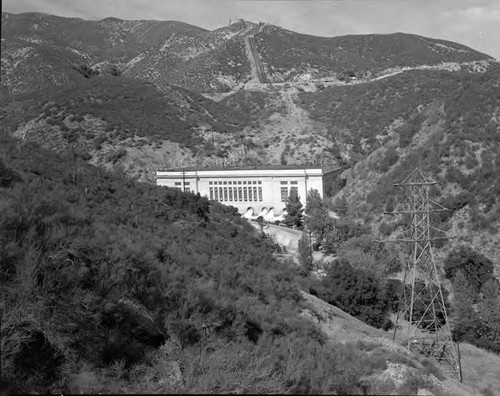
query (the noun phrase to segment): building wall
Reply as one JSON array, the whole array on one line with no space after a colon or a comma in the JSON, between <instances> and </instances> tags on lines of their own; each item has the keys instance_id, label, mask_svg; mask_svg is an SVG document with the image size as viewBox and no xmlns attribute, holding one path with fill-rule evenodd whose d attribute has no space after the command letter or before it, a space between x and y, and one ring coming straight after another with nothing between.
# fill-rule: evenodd
<instances>
[{"instance_id":1,"label":"building wall","mask_svg":"<svg viewBox=\"0 0 500 396\"><path fill-rule=\"evenodd\" d=\"M287 169L257 170L221 170L157 171L157 184L196 193L237 208L240 213L246 213L249 208L253 209L254 213L259 213L264 209L274 208L275 215L281 214L286 205L285 201L292 188L297 188L300 199L305 207L308 190L317 189L322 197L324 193L322 169Z\"/></svg>"}]
</instances>

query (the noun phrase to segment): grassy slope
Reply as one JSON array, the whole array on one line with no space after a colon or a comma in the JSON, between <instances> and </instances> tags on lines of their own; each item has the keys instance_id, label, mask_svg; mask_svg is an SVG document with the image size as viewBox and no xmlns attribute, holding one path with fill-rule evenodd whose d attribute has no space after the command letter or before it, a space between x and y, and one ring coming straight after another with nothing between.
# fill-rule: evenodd
<instances>
[{"instance_id":1,"label":"grassy slope","mask_svg":"<svg viewBox=\"0 0 500 396\"><path fill-rule=\"evenodd\" d=\"M305 300L305 308L302 312L303 316L319 324L326 335L332 339L340 339L354 341L361 345L368 345L372 342L376 344L388 354L397 352L404 355L404 348L392 340L392 332L385 332L367 325L336 307L332 306L309 294L303 293ZM455 395L477 394L478 390L483 394L500 395L499 378L500 357L496 355L468 344L460 344L462 369L463 373L463 383L449 379L440 383L440 389ZM392 364L398 363L398 359L394 357L388 361L392 363L386 371L378 374L382 379L386 376L396 377L398 373L391 370ZM417 356L407 355L407 359L399 362L410 367L419 365Z\"/></svg>"}]
</instances>

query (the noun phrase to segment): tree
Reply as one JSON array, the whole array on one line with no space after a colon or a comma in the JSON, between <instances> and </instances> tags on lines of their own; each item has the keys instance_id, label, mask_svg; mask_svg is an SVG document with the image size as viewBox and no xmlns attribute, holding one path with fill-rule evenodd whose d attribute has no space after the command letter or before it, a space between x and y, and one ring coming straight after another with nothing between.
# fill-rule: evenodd
<instances>
[{"instance_id":1,"label":"tree","mask_svg":"<svg viewBox=\"0 0 500 396\"><path fill-rule=\"evenodd\" d=\"M292 188L289 195L287 200L285 209L287 213L285 216L284 221L287 226L292 226L301 227L303 220L303 206L300 200L297 189Z\"/></svg>"},{"instance_id":2,"label":"tree","mask_svg":"<svg viewBox=\"0 0 500 396\"><path fill-rule=\"evenodd\" d=\"M325 205L324 205L321 197L317 189L310 189L308 193L307 194L307 201L305 210L308 215L313 215L311 214L317 211L326 211Z\"/></svg>"},{"instance_id":3,"label":"tree","mask_svg":"<svg viewBox=\"0 0 500 396\"><path fill-rule=\"evenodd\" d=\"M299 261L303 268L308 272L313 270L313 259L312 252L311 239L308 231L303 230L301 238L298 243L298 247Z\"/></svg>"},{"instance_id":4,"label":"tree","mask_svg":"<svg viewBox=\"0 0 500 396\"><path fill-rule=\"evenodd\" d=\"M375 277L361 270L353 268L347 260L340 259L333 262L327 269L327 274L322 280L322 286L319 292L319 297L325 301L338 307L368 324L377 327L381 327L386 320L389 308L389 301L384 291Z\"/></svg>"},{"instance_id":5,"label":"tree","mask_svg":"<svg viewBox=\"0 0 500 396\"><path fill-rule=\"evenodd\" d=\"M311 230L312 234L316 239L317 243L321 244L326 233L333 228L333 219L329 216L327 207L323 203L322 199L317 190L311 189L308 194L307 199L306 210L305 225Z\"/></svg>"},{"instance_id":6,"label":"tree","mask_svg":"<svg viewBox=\"0 0 500 396\"><path fill-rule=\"evenodd\" d=\"M486 281L481 289L481 292L483 296L483 300L479 304L479 314L486 330L484 339L487 343L486 347L496 352L500 352L500 308L499 283L497 279L491 279Z\"/></svg>"},{"instance_id":7,"label":"tree","mask_svg":"<svg viewBox=\"0 0 500 396\"><path fill-rule=\"evenodd\" d=\"M385 211L389 213L393 212L395 207L395 199L394 195L389 195L386 202L385 207Z\"/></svg>"},{"instance_id":8,"label":"tree","mask_svg":"<svg viewBox=\"0 0 500 396\"><path fill-rule=\"evenodd\" d=\"M475 295L470 283L462 271L458 269L453 281L453 291L454 295L453 306L453 314L456 321L456 325L460 330L458 333L462 334L466 332L470 332L470 329L473 328L478 319L473 307Z\"/></svg>"},{"instance_id":9,"label":"tree","mask_svg":"<svg viewBox=\"0 0 500 396\"><path fill-rule=\"evenodd\" d=\"M260 229L260 233L263 238L265 238L264 225L264 220L262 216L258 216L258 218L256 220L258 224Z\"/></svg>"},{"instance_id":10,"label":"tree","mask_svg":"<svg viewBox=\"0 0 500 396\"><path fill-rule=\"evenodd\" d=\"M483 284L482 289L481 287L481 292L485 301L488 300L498 300L498 299L500 295L500 282L495 278L491 278Z\"/></svg>"},{"instance_id":11,"label":"tree","mask_svg":"<svg viewBox=\"0 0 500 396\"><path fill-rule=\"evenodd\" d=\"M324 239L323 246L325 253L330 254L336 254L341 244L347 241L352 238L357 237L369 233L369 228L366 226L358 223L351 219L347 218L341 218L341 219L334 221L334 225L332 229L328 231Z\"/></svg>"},{"instance_id":12,"label":"tree","mask_svg":"<svg viewBox=\"0 0 500 396\"><path fill-rule=\"evenodd\" d=\"M453 280L453 289L454 295L453 308L454 326L452 330L453 339L458 342L465 341L474 343L475 331L479 318L473 307L473 305L475 294L467 278L464 274L462 270L458 270Z\"/></svg>"},{"instance_id":13,"label":"tree","mask_svg":"<svg viewBox=\"0 0 500 396\"><path fill-rule=\"evenodd\" d=\"M445 260L444 263L444 270L447 278L453 281L454 277L458 270L461 270L469 282L475 293L478 293L485 282L493 277L493 271L494 267L492 261L486 257L470 248L462 245L457 249L451 252Z\"/></svg>"},{"instance_id":14,"label":"tree","mask_svg":"<svg viewBox=\"0 0 500 396\"><path fill-rule=\"evenodd\" d=\"M472 306L474 301L475 294L467 278L464 274L462 270L458 270L455 275L453 282L453 287L455 307L457 313L461 316L462 310Z\"/></svg>"},{"instance_id":15,"label":"tree","mask_svg":"<svg viewBox=\"0 0 500 396\"><path fill-rule=\"evenodd\" d=\"M454 301L454 320L455 324L452 331L453 336L456 341L463 342L467 342L482 348L488 349L496 352L500 352L500 302L498 294L499 285L497 280L493 278L485 282L481 289L483 299L477 304L474 303L478 296L470 282L461 269L456 271L453 281Z\"/></svg>"},{"instance_id":16,"label":"tree","mask_svg":"<svg viewBox=\"0 0 500 396\"><path fill-rule=\"evenodd\" d=\"M395 273L401 270L401 263L397 251L393 248L376 241L370 235L360 235L362 236L352 238L342 244L339 248L337 252L339 256L348 260L354 268L359 268L370 273L379 278L392 273Z\"/></svg>"}]
</instances>

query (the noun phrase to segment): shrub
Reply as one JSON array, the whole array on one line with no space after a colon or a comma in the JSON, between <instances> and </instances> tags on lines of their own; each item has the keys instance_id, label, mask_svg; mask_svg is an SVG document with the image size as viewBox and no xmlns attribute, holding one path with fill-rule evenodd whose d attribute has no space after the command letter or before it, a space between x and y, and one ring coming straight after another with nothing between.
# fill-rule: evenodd
<instances>
[{"instance_id":1,"label":"shrub","mask_svg":"<svg viewBox=\"0 0 500 396\"><path fill-rule=\"evenodd\" d=\"M385 245L377 241L372 237L365 234L358 237L351 238L342 244L339 248L337 252L339 256L346 259L355 267L371 273L378 277L384 277L389 274L395 273L401 270L401 263L397 251L391 246Z\"/></svg>"},{"instance_id":2,"label":"shrub","mask_svg":"<svg viewBox=\"0 0 500 396\"><path fill-rule=\"evenodd\" d=\"M387 236L391 235L394 230L394 227L390 224L386 222L382 222L379 226L379 231L383 236Z\"/></svg>"},{"instance_id":3,"label":"shrub","mask_svg":"<svg viewBox=\"0 0 500 396\"><path fill-rule=\"evenodd\" d=\"M99 150L102 148L102 144L106 141L106 138L105 137L101 135L96 137L93 142L93 146L95 150Z\"/></svg>"},{"instance_id":4,"label":"shrub","mask_svg":"<svg viewBox=\"0 0 500 396\"><path fill-rule=\"evenodd\" d=\"M91 78L99 75L99 71L89 66L85 65L81 65L79 66L74 66L74 69L80 73L83 77L87 78Z\"/></svg>"},{"instance_id":5,"label":"shrub","mask_svg":"<svg viewBox=\"0 0 500 396\"><path fill-rule=\"evenodd\" d=\"M493 271L494 267L492 261L481 254L468 247L462 245L449 253L444 262L444 268L445 274L448 279L453 280L457 271L461 270L469 282L476 293L478 293L484 283L493 277Z\"/></svg>"},{"instance_id":6,"label":"shrub","mask_svg":"<svg viewBox=\"0 0 500 396\"><path fill-rule=\"evenodd\" d=\"M4 164L3 160L0 157L0 188L6 188L11 186L15 183L21 180L21 179L18 174Z\"/></svg>"},{"instance_id":7,"label":"shrub","mask_svg":"<svg viewBox=\"0 0 500 396\"><path fill-rule=\"evenodd\" d=\"M388 171L395 164L396 164L399 159L399 155L396 150L396 146L389 146L384 155L383 159L379 164L379 170L384 173Z\"/></svg>"},{"instance_id":8,"label":"shrub","mask_svg":"<svg viewBox=\"0 0 500 396\"><path fill-rule=\"evenodd\" d=\"M381 328L382 330L387 331L388 331L394 328L394 324L391 319L388 319L388 318L382 323Z\"/></svg>"},{"instance_id":9,"label":"shrub","mask_svg":"<svg viewBox=\"0 0 500 396\"><path fill-rule=\"evenodd\" d=\"M359 269L355 269L345 260L337 260L327 267L327 274L322 280L319 292L320 298L333 305L338 307L368 324L377 327L381 327L387 319L389 304L388 300L375 277Z\"/></svg>"},{"instance_id":10,"label":"shrub","mask_svg":"<svg viewBox=\"0 0 500 396\"><path fill-rule=\"evenodd\" d=\"M116 77L120 77L122 74L121 70L119 70L118 66L114 65L112 65L110 73L111 75Z\"/></svg>"},{"instance_id":11,"label":"shrub","mask_svg":"<svg viewBox=\"0 0 500 396\"><path fill-rule=\"evenodd\" d=\"M347 241L352 238L361 236L368 233L369 229L366 225L362 225L353 220L349 218L342 218L335 221L333 229L328 232L325 237L323 244L324 251L328 254L335 254L339 248L341 244Z\"/></svg>"},{"instance_id":12,"label":"shrub","mask_svg":"<svg viewBox=\"0 0 500 396\"><path fill-rule=\"evenodd\" d=\"M119 148L114 150L110 152L107 156L107 160L113 163L117 162L120 158L124 157L127 153L127 151L125 148L121 147Z\"/></svg>"},{"instance_id":13,"label":"shrub","mask_svg":"<svg viewBox=\"0 0 500 396\"><path fill-rule=\"evenodd\" d=\"M62 136L68 143L75 143L78 139L78 134L74 132L76 131L66 130L68 131L63 131Z\"/></svg>"},{"instance_id":14,"label":"shrub","mask_svg":"<svg viewBox=\"0 0 500 396\"><path fill-rule=\"evenodd\" d=\"M51 117L47 117L49 118L46 118L46 123L50 125L57 125L57 120Z\"/></svg>"},{"instance_id":15,"label":"shrub","mask_svg":"<svg viewBox=\"0 0 500 396\"><path fill-rule=\"evenodd\" d=\"M498 297L498 280L492 278L486 281L481 289L484 298L477 304L474 302L479 299L477 292L462 270L458 268L453 279L454 303L454 311L453 313L455 324L452 330L452 334L455 340L459 342L467 342L477 346L483 348L496 352L500 352L500 303Z\"/></svg>"},{"instance_id":16,"label":"shrub","mask_svg":"<svg viewBox=\"0 0 500 396\"><path fill-rule=\"evenodd\" d=\"M458 194L453 196L449 196L445 197L441 203L441 205L450 210L448 211L444 211L440 213L440 218L441 222L445 222L451 218L455 212L461 209L467 205L472 199L472 194L468 191L463 191Z\"/></svg>"}]
</instances>

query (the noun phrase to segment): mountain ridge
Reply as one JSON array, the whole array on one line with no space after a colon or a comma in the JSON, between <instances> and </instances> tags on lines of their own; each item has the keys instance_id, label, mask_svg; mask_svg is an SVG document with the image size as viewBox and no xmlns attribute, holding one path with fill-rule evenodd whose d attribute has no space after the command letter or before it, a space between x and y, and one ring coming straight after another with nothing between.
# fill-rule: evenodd
<instances>
[{"instance_id":1,"label":"mountain ridge","mask_svg":"<svg viewBox=\"0 0 500 396\"><path fill-rule=\"evenodd\" d=\"M11 74L38 74L29 63L34 61L29 57L18 56L20 51L33 51L42 59L48 56L45 52L50 49L72 64L105 67L114 64L127 75L152 81L163 87L171 83L202 92L225 92L252 79L249 60L245 48L243 38L259 27L259 31L255 39L269 82L290 81L300 75L311 74L315 77L330 76L344 78L355 76L360 79L388 68L440 63L445 60L454 61L493 60L489 56L457 43L410 34L396 33L385 35L349 35L334 37L320 37L298 33L268 24L259 25L246 21L239 21L211 31L178 21L104 19L95 21L38 14L13 14L2 12L2 32L3 44L9 44L3 53L2 84L7 92L20 92L33 89L33 83L20 85L10 79ZM60 74L67 76L69 71L63 68L54 66ZM398 53L399 62L394 62L391 54Z\"/></svg>"}]
</instances>

